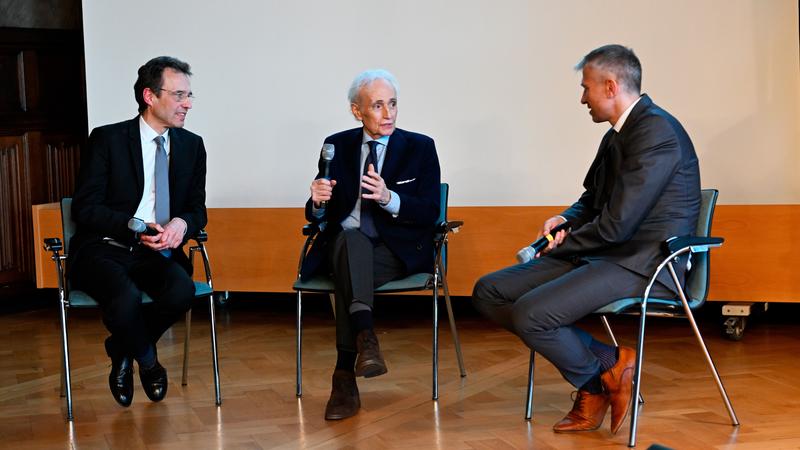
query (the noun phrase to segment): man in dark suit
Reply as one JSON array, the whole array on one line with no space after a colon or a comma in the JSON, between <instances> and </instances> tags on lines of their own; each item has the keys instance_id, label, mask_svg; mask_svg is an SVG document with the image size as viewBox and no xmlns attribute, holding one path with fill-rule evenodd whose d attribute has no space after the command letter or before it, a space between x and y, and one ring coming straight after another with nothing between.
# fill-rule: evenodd
<instances>
[{"instance_id":1,"label":"man in dark suit","mask_svg":"<svg viewBox=\"0 0 800 450\"><path fill-rule=\"evenodd\" d=\"M332 392L326 408L325 419L335 420L353 416L361 406L355 376L373 377L386 373L387 369L372 325L373 288L415 272L433 271L433 234L440 207L440 169L434 143L430 137L394 128L397 115L397 83L391 74L383 70L364 71L353 81L349 94L352 115L364 126L328 136L324 143L334 145L335 152L326 179L325 160L320 159L319 172L311 185L311 196L306 205L306 219L321 224L323 230L312 246L301 272L304 279L318 272L332 273L335 285L337 362L332 379Z\"/></svg>"},{"instance_id":2,"label":"man in dark suit","mask_svg":"<svg viewBox=\"0 0 800 450\"><path fill-rule=\"evenodd\" d=\"M633 51L617 44L595 49L585 56L575 69L582 70L582 104L587 104L594 123L609 122L612 127L605 135L584 182L585 191L575 203L561 214L545 221L539 235L549 234L552 229L566 221L571 223L571 232L559 231L541 257L484 276L475 284L472 302L480 312L519 336L528 346L552 362L578 391L573 408L553 429L557 432L585 431L599 428L610 405L612 434L617 432L626 416L631 400L631 388L635 351L627 347L615 348L598 341L574 325L576 321L616 299L641 296L648 279L662 258L661 243L670 237L691 234L695 229L700 203L700 186L698 161L690 138L675 118L654 104L647 95L640 95L641 66ZM652 294L674 297L672 282L660 277ZM686 264L680 264L679 276L683 277Z\"/></svg>"},{"instance_id":3,"label":"man in dark suit","mask_svg":"<svg viewBox=\"0 0 800 450\"><path fill-rule=\"evenodd\" d=\"M104 322L111 335L105 340L105 349L112 362L109 384L113 396L122 406L130 406L133 396L133 360L137 360L143 389L152 402L163 400L167 390L167 373L157 360L156 343L162 334L189 309L194 293L190 262L182 249L185 240L206 225L205 191L206 153L202 138L183 129L186 114L192 105L189 65L172 57L156 57L140 67L134 89L140 115L130 120L93 129L83 155L72 205L77 230L70 243L68 274L73 288L85 291L101 304ZM132 217L140 218L156 231L154 235L138 234L127 228ZM142 306L142 292L146 292L154 301L153 305Z\"/></svg>"}]
</instances>

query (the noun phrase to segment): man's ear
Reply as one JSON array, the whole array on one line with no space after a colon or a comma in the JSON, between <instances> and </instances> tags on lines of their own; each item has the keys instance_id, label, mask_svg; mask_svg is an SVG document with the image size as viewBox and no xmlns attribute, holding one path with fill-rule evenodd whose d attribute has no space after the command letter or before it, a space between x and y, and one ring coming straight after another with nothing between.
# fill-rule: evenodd
<instances>
[{"instance_id":1,"label":"man's ear","mask_svg":"<svg viewBox=\"0 0 800 450\"><path fill-rule=\"evenodd\" d=\"M143 96L144 102L151 107L154 101L153 99L155 96L155 94L151 89L146 87L143 91Z\"/></svg>"},{"instance_id":2,"label":"man's ear","mask_svg":"<svg viewBox=\"0 0 800 450\"><path fill-rule=\"evenodd\" d=\"M351 112L354 116L356 120L361 121L363 121L363 117L359 108L357 104L355 103L351 103Z\"/></svg>"},{"instance_id":3,"label":"man's ear","mask_svg":"<svg viewBox=\"0 0 800 450\"><path fill-rule=\"evenodd\" d=\"M616 97L619 93L620 89L620 85L618 83L616 79L609 78L605 80L605 89L607 98L612 98Z\"/></svg>"}]
</instances>

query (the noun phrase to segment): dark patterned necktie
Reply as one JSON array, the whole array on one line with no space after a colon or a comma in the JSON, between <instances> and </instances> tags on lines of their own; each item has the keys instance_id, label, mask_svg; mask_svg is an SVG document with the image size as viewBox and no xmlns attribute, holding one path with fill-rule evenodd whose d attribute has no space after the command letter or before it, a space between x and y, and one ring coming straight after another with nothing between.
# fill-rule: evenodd
<instances>
[{"instance_id":1,"label":"dark patterned necktie","mask_svg":"<svg viewBox=\"0 0 800 450\"><path fill-rule=\"evenodd\" d=\"M375 201L368 199L361 198L360 230L365 235L374 240L378 238L378 233L373 220L373 210L376 206ZM370 164L372 164L375 171L377 171L377 149L378 141L368 141L369 151L364 165L363 174L366 175ZM361 194L368 194L372 192L367 189L362 187Z\"/></svg>"}]
</instances>

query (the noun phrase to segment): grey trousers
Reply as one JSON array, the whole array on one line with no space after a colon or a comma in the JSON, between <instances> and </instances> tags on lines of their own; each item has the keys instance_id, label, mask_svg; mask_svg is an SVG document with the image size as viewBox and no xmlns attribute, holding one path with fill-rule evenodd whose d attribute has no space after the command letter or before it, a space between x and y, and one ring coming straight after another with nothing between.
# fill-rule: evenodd
<instances>
[{"instance_id":1,"label":"grey trousers","mask_svg":"<svg viewBox=\"0 0 800 450\"><path fill-rule=\"evenodd\" d=\"M337 350L356 352L355 339L350 320L350 313L356 310L373 309L374 289L392 280L405 276L405 265L382 242L374 243L357 229L345 229L337 235L329 252L329 263L333 273L336 319L336 332Z\"/></svg>"},{"instance_id":2,"label":"grey trousers","mask_svg":"<svg viewBox=\"0 0 800 450\"><path fill-rule=\"evenodd\" d=\"M582 386L600 371L599 361L589 348L593 338L587 333L573 325L578 320L617 299L642 296L648 280L642 276L610 262L595 259L589 260L579 259L568 261L544 256L523 264L518 264L484 276L475 285L472 297L473 304L478 311L518 336L531 349L539 353L553 364L567 381L577 388ZM672 298L676 295L659 283L655 283L650 296Z\"/></svg>"}]
</instances>

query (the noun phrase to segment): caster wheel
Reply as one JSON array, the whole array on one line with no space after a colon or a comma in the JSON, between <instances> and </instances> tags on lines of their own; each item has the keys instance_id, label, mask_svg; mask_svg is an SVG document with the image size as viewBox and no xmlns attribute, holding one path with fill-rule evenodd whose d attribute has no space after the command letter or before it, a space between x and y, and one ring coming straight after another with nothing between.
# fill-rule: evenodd
<instances>
[{"instance_id":1,"label":"caster wheel","mask_svg":"<svg viewBox=\"0 0 800 450\"><path fill-rule=\"evenodd\" d=\"M740 341L743 337L746 324L746 317L729 317L725 322L725 328L724 333L727 338L734 341Z\"/></svg>"}]
</instances>

